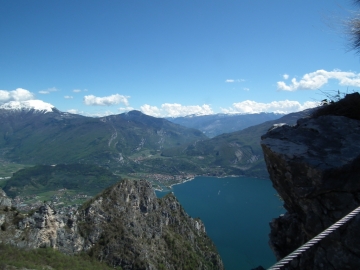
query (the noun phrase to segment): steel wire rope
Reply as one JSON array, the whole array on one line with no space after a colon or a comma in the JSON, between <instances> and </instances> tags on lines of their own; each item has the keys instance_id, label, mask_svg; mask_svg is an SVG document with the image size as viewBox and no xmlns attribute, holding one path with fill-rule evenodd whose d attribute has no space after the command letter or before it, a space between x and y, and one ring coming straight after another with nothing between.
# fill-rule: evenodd
<instances>
[{"instance_id":1,"label":"steel wire rope","mask_svg":"<svg viewBox=\"0 0 360 270\"><path fill-rule=\"evenodd\" d=\"M331 233L347 222L359 213L360 213L360 206L354 210L341 219L313 238L297 249L279 261L267 270L278 270L294 259L302 253L307 250L315 244L317 243Z\"/></svg>"}]
</instances>

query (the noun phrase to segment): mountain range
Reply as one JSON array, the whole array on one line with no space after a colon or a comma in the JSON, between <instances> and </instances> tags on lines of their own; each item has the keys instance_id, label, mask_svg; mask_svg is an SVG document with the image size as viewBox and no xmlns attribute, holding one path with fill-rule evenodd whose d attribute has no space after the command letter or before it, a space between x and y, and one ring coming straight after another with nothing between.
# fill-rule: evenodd
<instances>
[{"instance_id":1,"label":"mountain range","mask_svg":"<svg viewBox=\"0 0 360 270\"><path fill-rule=\"evenodd\" d=\"M275 124L283 123L294 125L299 118L309 115L310 111L294 113L237 131L219 135L210 139L201 131L193 128L185 127L161 118L157 118L146 115L138 111L131 111L126 113L96 118L61 112L55 108L42 103L30 104L22 104L18 102L10 106L0 106L0 157L4 160L16 163L33 165L38 164L50 165L63 163L67 164L74 163L94 164L105 167L119 174L140 173L179 175L190 174L223 176L228 175L243 175L267 178L268 177L259 142L262 135ZM176 122L186 122L190 126L208 127L212 125L218 127L229 127L229 123L234 122L243 123L242 127L250 125L251 121L258 122L262 119L273 118L280 116L275 114L260 114L256 115L219 115L204 117L191 117L172 120ZM213 129L212 134L219 132ZM188 119L194 119L193 123ZM215 124L220 122L224 124Z\"/></svg>"},{"instance_id":2,"label":"mountain range","mask_svg":"<svg viewBox=\"0 0 360 270\"><path fill-rule=\"evenodd\" d=\"M151 117L135 111L122 114L96 118L61 112L54 108L50 111L39 110L31 108L17 108L13 109L9 108L0 108L0 154L6 160L17 163L30 164L86 163L90 163L108 167L123 172L134 172L139 170L138 160L158 154L165 148L183 145L208 138L200 131L180 126L164 119ZM145 171L153 170L144 168Z\"/></svg>"},{"instance_id":3,"label":"mountain range","mask_svg":"<svg viewBox=\"0 0 360 270\"><path fill-rule=\"evenodd\" d=\"M254 114L224 114L202 115L192 115L181 117L171 117L166 119L174 123L179 124L186 127L193 128L197 129L201 131L210 138L220 135L224 133L229 133L238 131L246 128L252 126L268 121L275 120L283 116L283 114L271 113L256 113Z\"/></svg>"},{"instance_id":4,"label":"mountain range","mask_svg":"<svg viewBox=\"0 0 360 270\"><path fill-rule=\"evenodd\" d=\"M211 174L216 175L244 175L263 178L268 178L268 173L266 169L262 152L260 145L260 137L264 134L271 128L285 124L290 125L295 125L298 119L309 116L313 109L303 111L285 115L278 119L269 121L256 125L247 128L236 132L222 134L213 138L192 143L185 148L179 147L165 149L161 152L164 156L182 158L190 160L200 165Z\"/></svg>"}]
</instances>

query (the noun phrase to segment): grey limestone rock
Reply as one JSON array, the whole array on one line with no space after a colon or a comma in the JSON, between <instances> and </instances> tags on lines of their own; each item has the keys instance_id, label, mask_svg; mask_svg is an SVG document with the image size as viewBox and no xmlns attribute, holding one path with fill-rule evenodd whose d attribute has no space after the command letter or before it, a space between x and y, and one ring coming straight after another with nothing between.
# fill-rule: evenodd
<instances>
[{"instance_id":1,"label":"grey limestone rock","mask_svg":"<svg viewBox=\"0 0 360 270\"><path fill-rule=\"evenodd\" d=\"M0 188L0 207L3 206L11 207L12 206L11 199L7 197L5 192Z\"/></svg>"},{"instance_id":2,"label":"grey limestone rock","mask_svg":"<svg viewBox=\"0 0 360 270\"><path fill-rule=\"evenodd\" d=\"M330 226L360 205L360 121L341 116L334 116L329 115L316 118L300 119L295 127L284 126L271 130L262 137L262 146L267 167L273 185L283 200L287 213L271 222L270 244L277 258L282 258ZM288 269L360 269L360 247L358 240L360 236L360 217L356 217L348 223L332 234L288 265Z\"/></svg>"},{"instance_id":3,"label":"grey limestone rock","mask_svg":"<svg viewBox=\"0 0 360 270\"><path fill-rule=\"evenodd\" d=\"M51 247L68 254L73 254L84 251L114 267L120 266L124 269L223 269L223 263L213 243L206 234L204 224L198 219L191 218L184 210L174 195L170 194L160 199L157 198L149 182L145 181L137 181L123 180L104 191L83 205L80 209L64 212L57 211L47 204L43 205L33 215L22 215L13 209L5 211L4 206L0 210L0 222L9 224L4 231L0 231L0 242L8 243L21 247L31 248L46 247Z\"/></svg>"},{"instance_id":4,"label":"grey limestone rock","mask_svg":"<svg viewBox=\"0 0 360 270\"><path fill-rule=\"evenodd\" d=\"M203 223L199 220L191 218L184 210L174 196L170 194L161 199L157 199L150 183L146 181L132 181L124 180L96 197L89 205L85 205L80 212L79 224L85 240L84 247L94 253L98 257L115 266L119 265L124 269L146 269L158 269L163 266L167 269L223 269L222 262L211 240L207 237Z\"/></svg>"}]
</instances>

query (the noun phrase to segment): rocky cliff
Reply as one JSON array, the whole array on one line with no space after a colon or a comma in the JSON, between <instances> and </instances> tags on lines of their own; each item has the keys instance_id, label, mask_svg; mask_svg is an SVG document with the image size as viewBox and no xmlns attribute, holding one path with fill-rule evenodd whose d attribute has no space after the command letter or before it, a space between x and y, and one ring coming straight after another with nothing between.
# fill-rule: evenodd
<instances>
[{"instance_id":1,"label":"rocky cliff","mask_svg":"<svg viewBox=\"0 0 360 270\"><path fill-rule=\"evenodd\" d=\"M324 116L318 113L318 117L307 118L299 120L296 126L284 126L273 129L263 136L261 142L267 167L274 187L284 201L284 206L287 210L286 214L276 219L271 222L270 244L277 258L281 259L324 230L360 205L360 121L339 115L330 115L326 112ZM360 247L359 243L360 235L360 215L358 215L286 266L287 269L360 269Z\"/></svg>"},{"instance_id":2,"label":"rocky cliff","mask_svg":"<svg viewBox=\"0 0 360 270\"><path fill-rule=\"evenodd\" d=\"M146 181L134 181L124 180L107 189L85 204L82 208L72 211L57 211L46 204L33 214L23 215L11 207L11 203L2 190L0 194L0 242L28 248L47 247L52 247L68 254L74 254L84 251L112 266L120 266L124 269L223 269L223 265L214 245L206 234L204 225L200 220L191 218L184 210L174 196L170 194L161 199L157 199L150 183Z\"/></svg>"}]
</instances>

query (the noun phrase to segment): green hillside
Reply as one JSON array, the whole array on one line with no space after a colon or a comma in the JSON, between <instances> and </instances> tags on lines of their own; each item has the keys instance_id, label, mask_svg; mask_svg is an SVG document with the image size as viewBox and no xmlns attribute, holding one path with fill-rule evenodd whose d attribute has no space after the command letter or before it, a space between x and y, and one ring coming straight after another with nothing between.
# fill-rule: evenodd
<instances>
[{"instance_id":1,"label":"green hillside","mask_svg":"<svg viewBox=\"0 0 360 270\"><path fill-rule=\"evenodd\" d=\"M154 178L154 174L181 175L186 178L190 175L243 175L267 178L268 174L266 169L260 144L260 137L275 124L283 123L294 125L298 119L309 114L309 111L294 113L257 125L236 132L228 133L209 139L198 130L180 126L164 119L148 116L137 111L132 111L127 113L98 118L87 117L60 112L44 113L21 112L13 113L0 111L0 120L4 123L0 128L0 157L9 162L34 165L39 164L53 165L67 163L95 164L109 169L116 174L126 176L139 174L147 179Z\"/></svg>"},{"instance_id":2,"label":"green hillside","mask_svg":"<svg viewBox=\"0 0 360 270\"><path fill-rule=\"evenodd\" d=\"M13 198L18 197L14 204L22 211L26 211L34 209L44 201L50 202L60 206L80 204L108 187L121 180L121 177L115 175L107 169L95 165L81 164L59 164L55 166L47 165L38 165L19 170L9 179L5 183L3 189L7 195Z\"/></svg>"},{"instance_id":3,"label":"green hillside","mask_svg":"<svg viewBox=\"0 0 360 270\"><path fill-rule=\"evenodd\" d=\"M98 118L87 117L58 112L51 113L15 112L0 111L0 119L3 124L0 127L0 154L5 160L21 164L39 164L80 163L96 164L107 167L122 173L139 171L139 160L159 154L162 149L187 144L194 141L203 140L207 137L197 130L186 128L163 119L151 117L135 111L129 113ZM141 169L148 170L148 166Z\"/></svg>"},{"instance_id":4,"label":"green hillside","mask_svg":"<svg viewBox=\"0 0 360 270\"><path fill-rule=\"evenodd\" d=\"M298 119L309 115L310 110L286 115L276 120L270 121L235 132L223 134L208 140L204 140L192 143L185 147L176 147L162 150L162 156L181 161L186 161L193 164L198 170L202 170L204 174L217 175L244 175L264 178L268 178L268 173L266 168L260 143L261 136L270 128L275 124L285 123L289 125L295 125Z\"/></svg>"}]
</instances>

